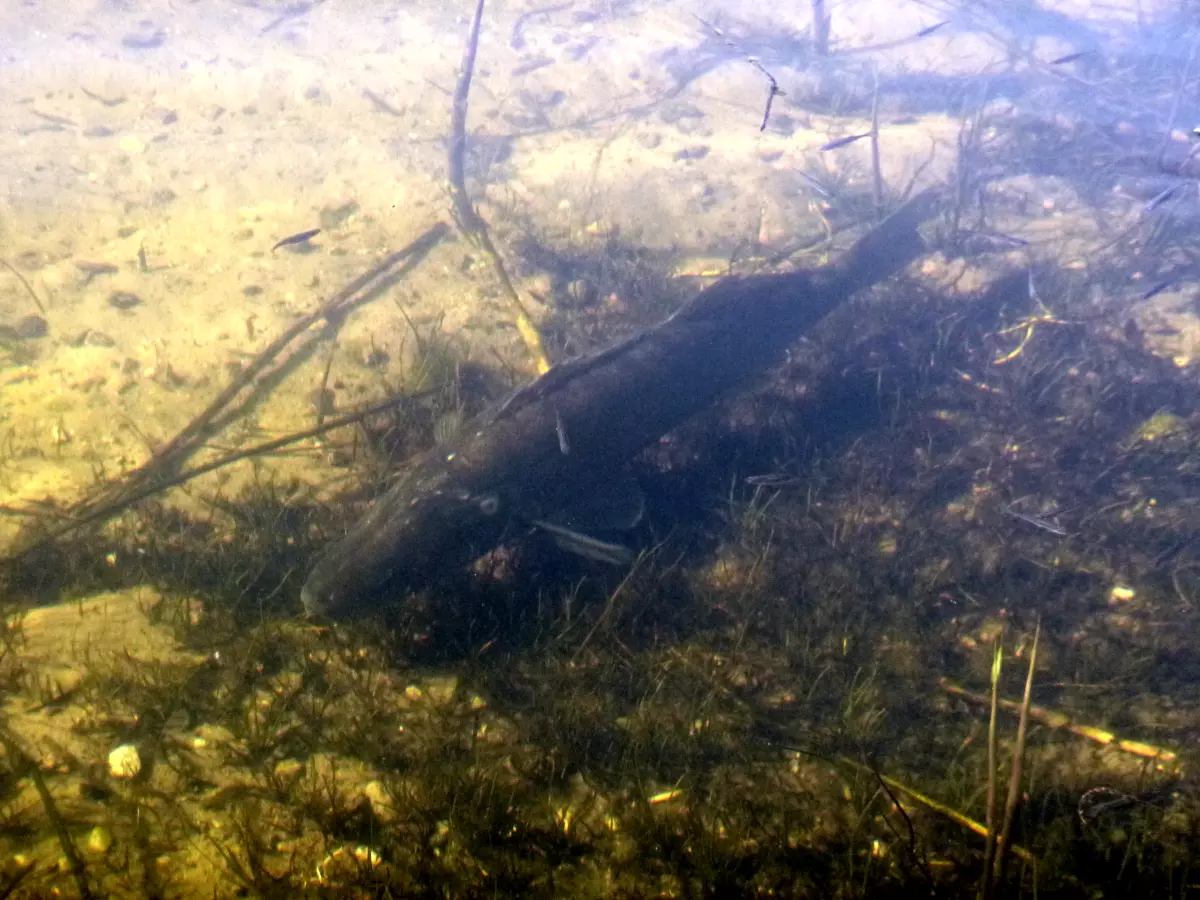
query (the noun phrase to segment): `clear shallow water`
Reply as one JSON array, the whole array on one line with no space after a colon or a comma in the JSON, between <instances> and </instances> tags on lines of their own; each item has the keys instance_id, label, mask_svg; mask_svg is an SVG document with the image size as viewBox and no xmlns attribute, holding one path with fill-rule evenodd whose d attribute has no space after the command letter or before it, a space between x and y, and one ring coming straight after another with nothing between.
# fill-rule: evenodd
<instances>
[{"instance_id":1,"label":"clear shallow water","mask_svg":"<svg viewBox=\"0 0 1200 900\"><path fill-rule=\"evenodd\" d=\"M927 255L906 273L833 312L758 387L730 398L629 462L649 502L637 527L613 537L641 555L630 570L583 563L517 525L497 552L413 596L383 596L365 621L331 623L299 617L298 591L314 556L349 527L395 469L533 377L533 365L484 253L435 229L450 220L445 175L451 103L468 10L323 5L23 6L3 12L3 258L13 267L0 274L0 416L6 642L0 843L14 897L86 888L97 895L386 894L600 896L873 894L935 884L940 895L977 892L987 843L945 813L986 822L988 701L994 645L1003 634L1002 699L1019 702L1036 625L1041 627L1014 842L1006 891L1188 893L1195 802L1186 764L1195 724L1196 464L1193 138L1196 26L1187 7L835 6L829 56L814 52L810 11L622 5L488 8L468 119L467 186L556 363L658 321L719 274L820 265L911 186L943 185L946 200ZM408 395L357 424L296 440L159 493L138 471L176 474ZM40 534L104 500L104 483L152 496L17 556ZM409 262L388 269L329 327L318 313L347 284L432 233ZM198 437L184 430L291 328L295 337ZM1000 706L1000 797L1019 716ZM878 115L878 177L870 137L819 149L870 130ZM762 126L771 77L780 89ZM54 802L40 798L31 759Z\"/></svg>"}]
</instances>

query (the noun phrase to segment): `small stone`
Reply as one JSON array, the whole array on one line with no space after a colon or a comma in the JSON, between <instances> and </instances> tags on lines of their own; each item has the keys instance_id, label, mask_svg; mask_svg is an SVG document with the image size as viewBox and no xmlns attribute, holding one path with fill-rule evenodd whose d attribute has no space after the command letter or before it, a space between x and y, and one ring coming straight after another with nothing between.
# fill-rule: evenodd
<instances>
[{"instance_id":1,"label":"small stone","mask_svg":"<svg viewBox=\"0 0 1200 900\"><path fill-rule=\"evenodd\" d=\"M709 147L705 145L693 145L685 148L678 151L673 155L673 159L678 162L689 161L694 161L703 159L709 154Z\"/></svg>"},{"instance_id":2,"label":"small stone","mask_svg":"<svg viewBox=\"0 0 1200 900\"><path fill-rule=\"evenodd\" d=\"M119 140L118 145L121 150L132 155L138 155L145 151L145 143L133 135L124 135Z\"/></svg>"},{"instance_id":3,"label":"small stone","mask_svg":"<svg viewBox=\"0 0 1200 900\"><path fill-rule=\"evenodd\" d=\"M458 676L436 676L428 679L425 688L426 694L435 705L445 705L455 698L458 688Z\"/></svg>"},{"instance_id":4,"label":"small stone","mask_svg":"<svg viewBox=\"0 0 1200 900\"><path fill-rule=\"evenodd\" d=\"M563 297L564 305L572 309L586 308L594 305L599 295L599 291L595 284L585 279L576 279L567 284Z\"/></svg>"},{"instance_id":5,"label":"small stone","mask_svg":"<svg viewBox=\"0 0 1200 900\"><path fill-rule=\"evenodd\" d=\"M143 303L142 299L134 293L126 291L118 291L111 293L108 299L109 305L120 310L128 310L140 305Z\"/></svg>"},{"instance_id":6,"label":"small stone","mask_svg":"<svg viewBox=\"0 0 1200 900\"><path fill-rule=\"evenodd\" d=\"M85 849L89 854L101 856L107 853L113 844L113 836L111 830L103 825L95 825L88 834L85 843Z\"/></svg>"},{"instance_id":7,"label":"small stone","mask_svg":"<svg viewBox=\"0 0 1200 900\"><path fill-rule=\"evenodd\" d=\"M316 413L322 417L332 415L337 411L336 393L331 389L327 388L317 388L309 394L309 402Z\"/></svg>"},{"instance_id":8,"label":"small stone","mask_svg":"<svg viewBox=\"0 0 1200 900\"><path fill-rule=\"evenodd\" d=\"M1126 602L1136 597L1136 592L1133 588L1126 585L1118 584L1111 588L1109 596L1109 601L1110 605L1114 605Z\"/></svg>"},{"instance_id":9,"label":"small stone","mask_svg":"<svg viewBox=\"0 0 1200 900\"><path fill-rule=\"evenodd\" d=\"M386 814L393 811L393 804L383 784L376 779L367 783L363 788L362 794L370 804L373 813L386 816Z\"/></svg>"},{"instance_id":10,"label":"small stone","mask_svg":"<svg viewBox=\"0 0 1200 900\"><path fill-rule=\"evenodd\" d=\"M304 764L295 759L289 758L281 760L275 765L274 772L275 776L283 781L290 781L299 777L303 772L304 768Z\"/></svg>"},{"instance_id":11,"label":"small stone","mask_svg":"<svg viewBox=\"0 0 1200 900\"><path fill-rule=\"evenodd\" d=\"M386 350L382 348L372 346L363 354L362 363L366 368L382 368L387 366L390 361L390 356Z\"/></svg>"},{"instance_id":12,"label":"small stone","mask_svg":"<svg viewBox=\"0 0 1200 900\"><path fill-rule=\"evenodd\" d=\"M121 40L122 45L131 49L145 50L159 48L164 42L167 35L164 29L158 28L148 21L144 21L139 24L138 30L127 34Z\"/></svg>"},{"instance_id":13,"label":"small stone","mask_svg":"<svg viewBox=\"0 0 1200 900\"><path fill-rule=\"evenodd\" d=\"M111 348L116 345L116 341L108 335L102 332L94 330L89 330L84 337L82 343L86 346L104 348Z\"/></svg>"},{"instance_id":14,"label":"small stone","mask_svg":"<svg viewBox=\"0 0 1200 900\"><path fill-rule=\"evenodd\" d=\"M359 204L351 198L339 204L327 206L321 209L318 216L319 225L323 230L330 231L334 230L345 224L348 220L359 212Z\"/></svg>"},{"instance_id":15,"label":"small stone","mask_svg":"<svg viewBox=\"0 0 1200 900\"><path fill-rule=\"evenodd\" d=\"M83 259L75 259L74 265L84 277L85 282L96 276L115 273L119 271L119 267L111 263L104 261L98 261Z\"/></svg>"},{"instance_id":16,"label":"small stone","mask_svg":"<svg viewBox=\"0 0 1200 900\"><path fill-rule=\"evenodd\" d=\"M45 337L49 331L48 321L39 315L28 315L19 320L14 329L16 337L21 340L31 340Z\"/></svg>"},{"instance_id":17,"label":"small stone","mask_svg":"<svg viewBox=\"0 0 1200 900\"><path fill-rule=\"evenodd\" d=\"M111 751L108 757L108 762L110 773L113 777L122 778L134 778L141 772L141 762L139 753L136 746L132 744L123 744Z\"/></svg>"}]
</instances>

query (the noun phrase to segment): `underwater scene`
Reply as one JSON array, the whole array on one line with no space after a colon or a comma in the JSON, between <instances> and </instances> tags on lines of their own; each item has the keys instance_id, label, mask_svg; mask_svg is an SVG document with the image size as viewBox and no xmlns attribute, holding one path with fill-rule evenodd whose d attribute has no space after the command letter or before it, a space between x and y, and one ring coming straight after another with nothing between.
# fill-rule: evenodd
<instances>
[{"instance_id":1,"label":"underwater scene","mask_svg":"<svg viewBox=\"0 0 1200 900\"><path fill-rule=\"evenodd\" d=\"M4 0L0 27L0 898L1182 898L1200 895L1200 3L1189 0L672 0Z\"/></svg>"}]
</instances>

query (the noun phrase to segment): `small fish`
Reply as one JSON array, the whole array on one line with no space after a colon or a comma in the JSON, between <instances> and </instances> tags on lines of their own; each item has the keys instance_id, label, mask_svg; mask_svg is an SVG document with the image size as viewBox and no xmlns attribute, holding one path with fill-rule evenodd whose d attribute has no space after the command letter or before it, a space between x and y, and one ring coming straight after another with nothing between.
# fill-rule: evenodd
<instances>
[{"instance_id":1,"label":"small fish","mask_svg":"<svg viewBox=\"0 0 1200 900\"><path fill-rule=\"evenodd\" d=\"M39 111L35 109L31 112L36 116L58 127L79 127L76 122L65 117Z\"/></svg>"},{"instance_id":2,"label":"small fish","mask_svg":"<svg viewBox=\"0 0 1200 900\"><path fill-rule=\"evenodd\" d=\"M1047 519L1020 512L1010 506L1005 510L1008 514L1021 521L1060 537L1068 536L1069 532L1065 529L1053 522Z\"/></svg>"},{"instance_id":3,"label":"small fish","mask_svg":"<svg viewBox=\"0 0 1200 900\"><path fill-rule=\"evenodd\" d=\"M1148 202L1145 206L1143 212L1147 213L1151 212L1163 204L1172 196L1190 182L1183 181L1175 184L1162 191Z\"/></svg>"},{"instance_id":4,"label":"small fish","mask_svg":"<svg viewBox=\"0 0 1200 900\"><path fill-rule=\"evenodd\" d=\"M119 266L105 261L97 261L85 259L76 259L74 262L75 267L88 279L99 275L119 273Z\"/></svg>"},{"instance_id":5,"label":"small fish","mask_svg":"<svg viewBox=\"0 0 1200 900\"><path fill-rule=\"evenodd\" d=\"M545 520L534 520L531 524L552 536L560 548L583 558L612 565L625 565L631 562L635 555L630 549L619 544L604 541Z\"/></svg>"},{"instance_id":6,"label":"small fish","mask_svg":"<svg viewBox=\"0 0 1200 900\"><path fill-rule=\"evenodd\" d=\"M1170 279L1157 283L1140 295L1141 300L1147 300L1166 290L1173 285L1174 281Z\"/></svg>"},{"instance_id":7,"label":"small fish","mask_svg":"<svg viewBox=\"0 0 1200 900\"><path fill-rule=\"evenodd\" d=\"M963 231L964 235L975 244L985 247L1004 247L1017 248L1029 246L1029 242L1023 239L1014 236L991 232Z\"/></svg>"},{"instance_id":8,"label":"small fish","mask_svg":"<svg viewBox=\"0 0 1200 900\"><path fill-rule=\"evenodd\" d=\"M398 118L404 118L404 113L387 102L383 97L368 89L363 89L363 96L371 102L376 108L385 113Z\"/></svg>"},{"instance_id":9,"label":"small fish","mask_svg":"<svg viewBox=\"0 0 1200 900\"><path fill-rule=\"evenodd\" d=\"M1068 54L1057 58L1050 61L1050 65L1064 65L1078 60L1085 56L1090 55L1093 51L1086 50Z\"/></svg>"},{"instance_id":10,"label":"small fish","mask_svg":"<svg viewBox=\"0 0 1200 900\"><path fill-rule=\"evenodd\" d=\"M948 20L944 20L933 25L925 27L916 33L915 38L922 38L931 35L942 28L950 22Z\"/></svg>"},{"instance_id":11,"label":"small fish","mask_svg":"<svg viewBox=\"0 0 1200 900\"><path fill-rule=\"evenodd\" d=\"M570 454L570 443L561 414L555 408L555 428L560 451L564 455Z\"/></svg>"},{"instance_id":12,"label":"small fish","mask_svg":"<svg viewBox=\"0 0 1200 900\"><path fill-rule=\"evenodd\" d=\"M826 199L831 199L831 195L828 189L823 185L814 177L802 171L797 170L795 174L805 181L818 195Z\"/></svg>"},{"instance_id":13,"label":"small fish","mask_svg":"<svg viewBox=\"0 0 1200 900\"><path fill-rule=\"evenodd\" d=\"M271 253L281 247L301 244L306 243L321 232L321 228L315 228L285 237L279 241L271 248Z\"/></svg>"},{"instance_id":14,"label":"small fish","mask_svg":"<svg viewBox=\"0 0 1200 900\"><path fill-rule=\"evenodd\" d=\"M866 132L836 139L820 147L819 150L823 152L840 148L870 136L872 132Z\"/></svg>"}]
</instances>

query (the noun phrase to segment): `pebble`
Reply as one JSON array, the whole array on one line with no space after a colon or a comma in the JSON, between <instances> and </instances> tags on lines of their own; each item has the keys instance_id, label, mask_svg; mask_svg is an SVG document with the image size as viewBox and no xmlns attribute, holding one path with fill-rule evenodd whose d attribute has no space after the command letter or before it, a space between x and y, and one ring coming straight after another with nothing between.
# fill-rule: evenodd
<instances>
[{"instance_id":1,"label":"pebble","mask_svg":"<svg viewBox=\"0 0 1200 900\"><path fill-rule=\"evenodd\" d=\"M74 262L75 267L89 280L93 277L100 275L117 273L120 267L108 262L83 259L76 259Z\"/></svg>"},{"instance_id":2,"label":"pebble","mask_svg":"<svg viewBox=\"0 0 1200 900\"><path fill-rule=\"evenodd\" d=\"M21 340L30 340L45 337L49 332L49 325L46 319L38 315L28 315L19 320L14 329L15 336Z\"/></svg>"},{"instance_id":3,"label":"pebble","mask_svg":"<svg viewBox=\"0 0 1200 900\"><path fill-rule=\"evenodd\" d=\"M705 145L693 145L679 150L673 156L674 161L693 161L703 159L709 154L709 148Z\"/></svg>"},{"instance_id":4,"label":"pebble","mask_svg":"<svg viewBox=\"0 0 1200 900\"><path fill-rule=\"evenodd\" d=\"M102 332L93 330L89 330L83 340L83 344L90 347L111 348L116 345L116 341L108 335Z\"/></svg>"},{"instance_id":5,"label":"pebble","mask_svg":"<svg viewBox=\"0 0 1200 900\"><path fill-rule=\"evenodd\" d=\"M141 772L141 762L139 752L134 744L125 744L119 746L109 753L108 760L109 770L112 777L125 778L134 778Z\"/></svg>"},{"instance_id":6,"label":"pebble","mask_svg":"<svg viewBox=\"0 0 1200 900\"><path fill-rule=\"evenodd\" d=\"M316 411L318 415L325 416L333 415L337 410L336 393L331 389L326 388L324 389L318 388L309 393L309 402L312 408Z\"/></svg>"},{"instance_id":7,"label":"pebble","mask_svg":"<svg viewBox=\"0 0 1200 900\"><path fill-rule=\"evenodd\" d=\"M119 140L118 145L121 150L132 155L137 155L142 153L145 149L145 144L137 137L133 135L124 135Z\"/></svg>"},{"instance_id":8,"label":"pebble","mask_svg":"<svg viewBox=\"0 0 1200 900\"><path fill-rule=\"evenodd\" d=\"M128 310L140 305L144 302L136 293L125 291L116 291L109 295L108 300L109 305L120 310Z\"/></svg>"},{"instance_id":9,"label":"pebble","mask_svg":"<svg viewBox=\"0 0 1200 900\"><path fill-rule=\"evenodd\" d=\"M86 851L92 855L101 856L108 852L114 841L111 829L103 825L97 825L88 832L85 844Z\"/></svg>"},{"instance_id":10,"label":"pebble","mask_svg":"<svg viewBox=\"0 0 1200 900\"><path fill-rule=\"evenodd\" d=\"M144 21L139 24L138 30L127 34L122 39L121 44L128 48L142 50L159 48L164 42L167 35L164 29L158 28L148 21Z\"/></svg>"}]
</instances>

